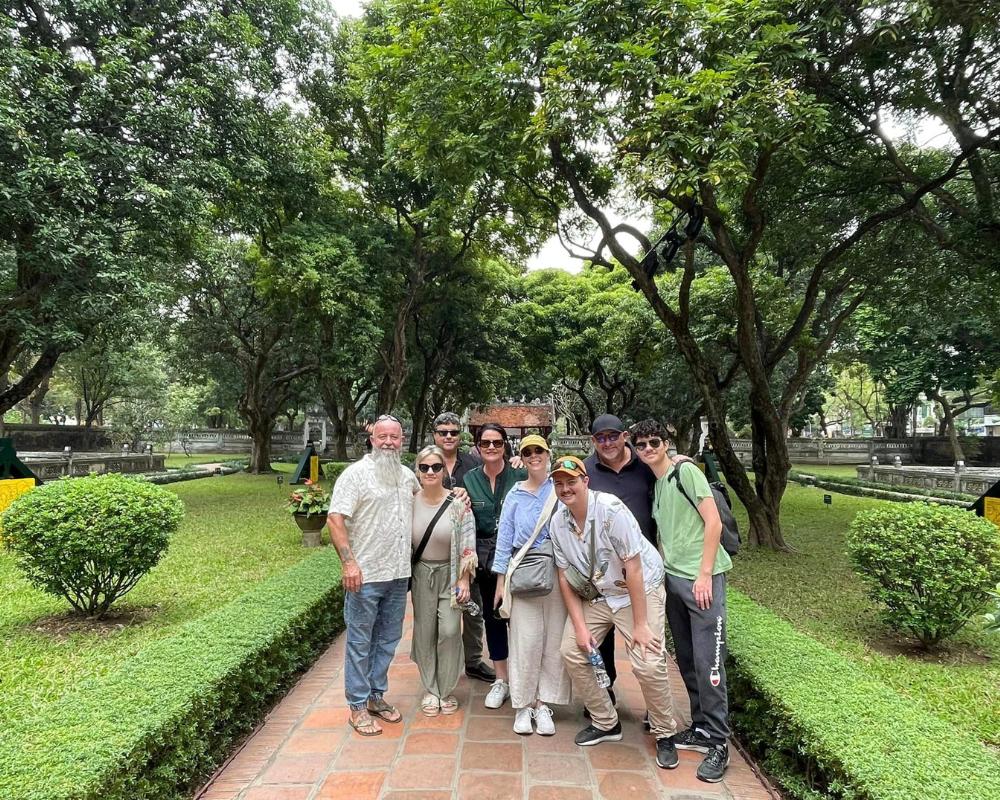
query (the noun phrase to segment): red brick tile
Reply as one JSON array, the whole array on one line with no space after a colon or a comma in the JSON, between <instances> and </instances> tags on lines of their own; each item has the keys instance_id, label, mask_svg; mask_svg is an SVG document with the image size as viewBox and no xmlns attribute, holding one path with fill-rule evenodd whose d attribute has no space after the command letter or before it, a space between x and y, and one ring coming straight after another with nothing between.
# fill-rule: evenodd
<instances>
[{"instance_id":1,"label":"red brick tile","mask_svg":"<svg viewBox=\"0 0 1000 800\"><path fill-rule=\"evenodd\" d=\"M328 768L330 760L328 756L320 755L308 755L306 756L289 756L277 757L271 765L263 774L261 779L263 783L283 784L300 783L315 783Z\"/></svg>"},{"instance_id":2,"label":"red brick tile","mask_svg":"<svg viewBox=\"0 0 1000 800\"><path fill-rule=\"evenodd\" d=\"M383 735L369 738L353 737L346 742L334 762L334 769L343 770L354 770L387 767L391 764L399 750L400 738L388 738Z\"/></svg>"},{"instance_id":3,"label":"red brick tile","mask_svg":"<svg viewBox=\"0 0 1000 800\"><path fill-rule=\"evenodd\" d=\"M324 782L316 796L316 800L377 800L386 776L383 772L334 772Z\"/></svg>"},{"instance_id":4,"label":"red brick tile","mask_svg":"<svg viewBox=\"0 0 1000 800\"><path fill-rule=\"evenodd\" d=\"M590 786L590 775L585 757L579 756L568 756L564 754L557 754L536 752L527 754L527 774L532 782L551 782L575 784L582 786Z\"/></svg>"},{"instance_id":5,"label":"red brick tile","mask_svg":"<svg viewBox=\"0 0 1000 800\"><path fill-rule=\"evenodd\" d=\"M458 734L454 733L430 731L415 732L409 734L405 739L402 752L406 755L445 755L457 753L460 743Z\"/></svg>"},{"instance_id":6,"label":"red brick tile","mask_svg":"<svg viewBox=\"0 0 1000 800\"><path fill-rule=\"evenodd\" d=\"M441 715L434 717L427 717L422 714L416 714L412 719L410 726L412 730L458 730L463 726L465 715L465 709L460 709L455 714L449 715Z\"/></svg>"},{"instance_id":7,"label":"red brick tile","mask_svg":"<svg viewBox=\"0 0 1000 800\"><path fill-rule=\"evenodd\" d=\"M728 792L723 783L710 784L696 779L696 765L690 765L684 764L673 770L655 769L660 785L672 790L684 790L700 792L707 797L728 797Z\"/></svg>"},{"instance_id":8,"label":"red brick tile","mask_svg":"<svg viewBox=\"0 0 1000 800\"><path fill-rule=\"evenodd\" d=\"M412 791L392 791L384 794L382 800L452 800L452 791L417 790Z\"/></svg>"},{"instance_id":9,"label":"red brick tile","mask_svg":"<svg viewBox=\"0 0 1000 800\"><path fill-rule=\"evenodd\" d=\"M648 775L647 771L637 772L613 771L597 773L599 796L604 800L636 800L636 798L648 798L657 797L659 793L657 788Z\"/></svg>"},{"instance_id":10,"label":"red brick tile","mask_svg":"<svg viewBox=\"0 0 1000 800\"><path fill-rule=\"evenodd\" d=\"M481 773L467 773L460 776L458 791L458 800L519 800L523 797L522 776L515 774Z\"/></svg>"},{"instance_id":11,"label":"red brick tile","mask_svg":"<svg viewBox=\"0 0 1000 800\"><path fill-rule=\"evenodd\" d=\"M284 786L276 786L256 787L248 790L241 800L306 800L313 791L313 785Z\"/></svg>"},{"instance_id":12,"label":"red brick tile","mask_svg":"<svg viewBox=\"0 0 1000 800\"><path fill-rule=\"evenodd\" d=\"M593 800L594 795L592 790L588 788L553 786L533 786L528 796L529 800Z\"/></svg>"},{"instance_id":13,"label":"red brick tile","mask_svg":"<svg viewBox=\"0 0 1000 800\"><path fill-rule=\"evenodd\" d=\"M512 731L512 720L509 716L501 717L494 717L476 716L471 718L466 733L466 739L474 741L505 741L509 742L518 740L519 736Z\"/></svg>"},{"instance_id":14,"label":"red brick tile","mask_svg":"<svg viewBox=\"0 0 1000 800\"><path fill-rule=\"evenodd\" d=\"M304 730L296 731L285 743L280 750L282 755L299 755L322 754L331 755L339 749L344 739L344 730L341 728L335 731Z\"/></svg>"},{"instance_id":15,"label":"red brick tile","mask_svg":"<svg viewBox=\"0 0 1000 800\"><path fill-rule=\"evenodd\" d=\"M247 783L243 781L231 781L222 779L214 781L204 792L200 797L206 800L234 800L240 792L246 787Z\"/></svg>"},{"instance_id":16,"label":"red brick tile","mask_svg":"<svg viewBox=\"0 0 1000 800\"><path fill-rule=\"evenodd\" d=\"M447 789L451 787L456 765L454 757L402 756L396 761L388 775L387 786L392 789Z\"/></svg>"},{"instance_id":17,"label":"red brick tile","mask_svg":"<svg viewBox=\"0 0 1000 800\"><path fill-rule=\"evenodd\" d=\"M604 743L592 748L588 754L594 768L600 770L643 770L650 763L648 755L635 746L619 743Z\"/></svg>"},{"instance_id":18,"label":"red brick tile","mask_svg":"<svg viewBox=\"0 0 1000 800\"><path fill-rule=\"evenodd\" d=\"M461 766L462 770L485 770L493 772L521 772L523 767L523 748L521 742L509 743L490 743L466 742L463 746L462 751Z\"/></svg>"},{"instance_id":19,"label":"red brick tile","mask_svg":"<svg viewBox=\"0 0 1000 800\"><path fill-rule=\"evenodd\" d=\"M321 706L307 713L303 719L301 728L308 729L335 729L347 724L350 717L350 711L347 705L341 706Z\"/></svg>"}]
</instances>

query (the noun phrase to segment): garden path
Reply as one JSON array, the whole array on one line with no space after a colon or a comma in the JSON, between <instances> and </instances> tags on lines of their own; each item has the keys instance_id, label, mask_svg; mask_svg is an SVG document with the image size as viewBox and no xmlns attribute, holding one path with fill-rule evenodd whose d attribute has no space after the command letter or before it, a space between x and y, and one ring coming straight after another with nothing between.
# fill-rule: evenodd
<instances>
[{"instance_id":1,"label":"garden path","mask_svg":"<svg viewBox=\"0 0 1000 800\"><path fill-rule=\"evenodd\" d=\"M681 751L679 768L668 771L656 767L654 742L642 729L643 700L628 661L618 661L617 696L624 729L624 741L580 749L572 738L585 723L579 705L555 710L556 736L519 736L511 731L513 716L509 703L497 711L483 707L487 684L462 678L455 693L462 705L456 715L426 718L416 709L422 692L416 666L409 657L412 616L408 613L403 639L390 670L389 699L403 711L404 721L397 725L384 724L383 735L364 739L349 729L343 687L344 636L340 636L267 717L263 724L196 796L196 800L323 800L586 800L767 800L779 797L758 776L739 752L732 748L732 762L723 783L712 785L698 781L694 774L702 755ZM681 678L673 667L671 679L675 708L688 722L688 705Z\"/></svg>"}]
</instances>

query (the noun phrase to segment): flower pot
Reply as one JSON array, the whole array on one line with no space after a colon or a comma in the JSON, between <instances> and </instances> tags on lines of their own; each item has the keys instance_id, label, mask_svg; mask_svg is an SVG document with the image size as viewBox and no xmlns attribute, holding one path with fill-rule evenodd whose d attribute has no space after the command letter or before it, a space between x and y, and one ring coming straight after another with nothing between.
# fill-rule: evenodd
<instances>
[{"instance_id":1,"label":"flower pot","mask_svg":"<svg viewBox=\"0 0 1000 800\"><path fill-rule=\"evenodd\" d=\"M294 519L302 532L303 538L303 545L306 547L320 547L322 531L326 524L327 519L325 514L314 514L310 515L302 514L293 514Z\"/></svg>"}]
</instances>

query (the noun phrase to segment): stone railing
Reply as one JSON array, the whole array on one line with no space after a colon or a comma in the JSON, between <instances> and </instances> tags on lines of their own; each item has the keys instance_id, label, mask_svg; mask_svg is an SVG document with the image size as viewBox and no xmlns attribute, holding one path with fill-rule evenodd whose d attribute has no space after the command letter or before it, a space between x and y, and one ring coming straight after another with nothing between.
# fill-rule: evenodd
<instances>
[{"instance_id":1,"label":"stone railing","mask_svg":"<svg viewBox=\"0 0 1000 800\"><path fill-rule=\"evenodd\" d=\"M244 454L251 452L252 440L249 434L244 431L227 429L201 429L182 432L171 445L171 451L176 452L183 452L204 453L202 452ZM274 432L271 437L271 449L276 452L288 452L301 449L303 445L303 432Z\"/></svg>"},{"instance_id":2,"label":"stone railing","mask_svg":"<svg viewBox=\"0 0 1000 800\"><path fill-rule=\"evenodd\" d=\"M571 454L577 454L581 453L589 455L592 450L592 441L590 436L574 435L565 435L553 434L550 438L550 446L552 447L554 455Z\"/></svg>"},{"instance_id":3,"label":"stone railing","mask_svg":"<svg viewBox=\"0 0 1000 800\"><path fill-rule=\"evenodd\" d=\"M982 495L1000 479L1000 469L965 467L960 470L945 467L868 465L857 467L857 479L871 481L888 485L918 487L932 490L941 489L973 495Z\"/></svg>"},{"instance_id":4,"label":"stone railing","mask_svg":"<svg viewBox=\"0 0 1000 800\"><path fill-rule=\"evenodd\" d=\"M165 467L165 456L161 454L81 453L68 457L51 454L21 454L21 460L38 477L44 481L56 479L65 476L83 476L96 473L114 472L131 474L163 471Z\"/></svg>"},{"instance_id":5,"label":"stone railing","mask_svg":"<svg viewBox=\"0 0 1000 800\"><path fill-rule=\"evenodd\" d=\"M790 460L794 463L819 464L870 464L872 456L891 463L897 455L905 463L912 461L912 441L907 439L794 439L787 439ZM735 452L744 464L751 464L752 441L748 439L732 439Z\"/></svg>"}]
</instances>

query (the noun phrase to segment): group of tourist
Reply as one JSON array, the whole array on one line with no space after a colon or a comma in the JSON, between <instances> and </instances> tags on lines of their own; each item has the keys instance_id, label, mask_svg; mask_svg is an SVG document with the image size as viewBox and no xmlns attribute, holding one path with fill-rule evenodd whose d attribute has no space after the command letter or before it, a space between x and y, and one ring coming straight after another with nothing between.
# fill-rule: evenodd
<instances>
[{"instance_id":1,"label":"group of tourist","mask_svg":"<svg viewBox=\"0 0 1000 800\"><path fill-rule=\"evenodd\" d=\"M522 735L556 733L552 707L581 701L590 723L574 736L580 747L623 738L614 692L616 639L624 646L646 703L646 727L656 739L657 765L668 770L678 765L678 748L705 753L696 776L707 783L721 781L729 762L729 731L725 669L725 575L733 564L720 544L722 525L708 480L688 458L669 455L668 431L651 419L627 429L615 415L600 415L592 425L593 454L583 461L573 455L555 458L542 435L525 435L514 453L505 428L492 422L477 429L474 452L461 452L459 417L446 412L434 419L434 442L417 453L414 472L401 464L402 426L391 414L378 417L371 432L372 452L344 471L334 487L328 518L332 541L342 559L346 625L345 688L353 729L366 737L382 733L381 723L400 723L403 715L386 700L388 668L401 636L408 583L413 605L412 655L425 691L419 711L428 716L455 713L460 705L454 693L463 666L468 677L491 683L484 705L498 710L509 699L514 710L513 731ZM691 708L692 726L678 732L672 707L664 634L668 624ZM483 661L484 636L492 668Z\"/></svg>"}]
</instances>

